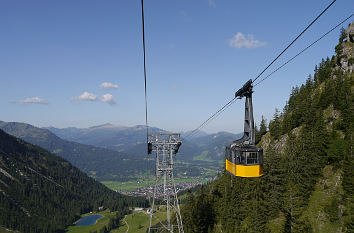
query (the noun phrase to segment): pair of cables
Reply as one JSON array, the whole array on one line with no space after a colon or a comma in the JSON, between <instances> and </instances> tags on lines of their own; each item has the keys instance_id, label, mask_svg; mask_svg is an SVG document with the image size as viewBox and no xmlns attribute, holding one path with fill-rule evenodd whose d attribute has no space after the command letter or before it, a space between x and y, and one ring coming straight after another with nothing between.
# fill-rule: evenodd
<instances>
[{"instance_id":1,"label":"pair of cables","mask_svg":"<svg viewBox=\"0 0 354 233\"><path fill-rule=\"evenodd\" d=\"M256 87L274 74L303 53L307 50L313 46L325 37L344 23L354 16L354 14L351 14L351 15L347 17L335 26L328 31L322 35L317 39L299 52L294 56L289 59L284 63L280 66L274 70L262 79L253 85L253 87ZM233 104L237 99L235 96L233 99L232 99L228 102L215 113L195 129L188 134L184 137L185 139L192 136L197 134L200 130L210 123L213 119L217 118L220 114ZM260 76L259 74L253 81L253 84ZM263 74L265 70L269 68L269 66L266 66L268 67L262 71ZM277 58L272 61L273 64L278 57L279 59L279 55Z\"/></svg>"}]
</instances>

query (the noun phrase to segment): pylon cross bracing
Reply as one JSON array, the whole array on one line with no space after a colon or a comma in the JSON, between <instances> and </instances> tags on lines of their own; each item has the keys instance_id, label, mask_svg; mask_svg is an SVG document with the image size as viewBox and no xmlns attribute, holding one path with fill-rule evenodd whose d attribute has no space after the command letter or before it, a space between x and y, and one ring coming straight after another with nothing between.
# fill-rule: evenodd
<instances>
[{"instance_id":1,"label":"pylon cross bracing","mask_svg":"<svg viewBox=\"0 0 354 233\"><path fill-rule=\"evenodd\" d=\"M174 162L173 159L173 155L177 153L180 146L181 145L180 134L150 134L148 138L148 148L150 148L150 153L154 152L156 156L156 177L153 195L152 208L151 206L149 225L148 233L164 231L174 232L174 229L178 229L178 233L184 233L178 200L176 187L174 182L173 171ZM164 222L160 221L154 214L156 206L154 202L158 199L162 199L162 204L166 206L166 221ZM152 227L152 221L155 217L159 222ZM175 216L173 223L171 218L174 214Z\"/></svg>"}]
</instances>

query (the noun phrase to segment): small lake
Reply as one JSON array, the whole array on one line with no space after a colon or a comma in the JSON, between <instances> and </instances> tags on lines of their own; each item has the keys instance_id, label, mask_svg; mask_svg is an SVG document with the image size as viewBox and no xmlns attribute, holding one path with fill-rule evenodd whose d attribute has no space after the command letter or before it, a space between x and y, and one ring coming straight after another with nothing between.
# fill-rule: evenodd
<instances>
[{"instance_id":1,"label":"small lake","mask_svg":"<svg viewBox=\"0 0 354 233\"><path fill-rule=\"evenodd\" d=\"M102 215L89 215L79 220L79 222L77 222L76 226L88 226L96 223L97 220L103 217Z\"/></svg>"}]
</instances>

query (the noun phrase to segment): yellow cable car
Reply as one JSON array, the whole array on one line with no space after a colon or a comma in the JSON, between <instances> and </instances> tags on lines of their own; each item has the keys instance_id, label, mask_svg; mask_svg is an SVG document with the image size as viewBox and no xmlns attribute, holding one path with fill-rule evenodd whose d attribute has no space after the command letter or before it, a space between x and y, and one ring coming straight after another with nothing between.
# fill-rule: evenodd
<instances>
[{"instance_id":1,"label":"yellow cable car","mask_svg":"<svg viewBox=\"0 0 354 233\"><path fill-rule=\"evenodd\" d=\"M261 177L263 174L263 149L255 147L255 139L254 120L253 116L252 95L253 91L252 80L249 80L244 86L235 93L235 97L238 98L246 97L245 106L244 134L242 138L234 141L230 146L226 147L225 160L225 169L230 173L235 176L240 177Z\"/></svg>"}]
</instances>

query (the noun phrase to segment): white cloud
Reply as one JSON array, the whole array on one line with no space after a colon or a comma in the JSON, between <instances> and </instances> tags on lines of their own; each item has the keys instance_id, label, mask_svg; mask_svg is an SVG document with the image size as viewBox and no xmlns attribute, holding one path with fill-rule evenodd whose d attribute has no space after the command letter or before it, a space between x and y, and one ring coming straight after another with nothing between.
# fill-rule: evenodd
<instances>
[{"instance_id":1,"label":"white cloud","mask_svg":"<svg viewBox=\"0 0 354 233\"><path fill-rule=\"evenodd\" d=\"M104 94L101 98L101 102L107 103L111 105L115 105L116 103L113 98L113 95L109 94Z\"/></svg>"},{"instance_id":2,"label":"white cloud","mask_svg":"<svg viewBox=\"0 0 354 233\"><path fill-rule=\"evenodd\" d=\"M231 40L229 40L229 44L231 47L242 48L254 48L261 47L266 45L266 42L261 42L257 40L255 40L253 35L249 34L247 35L247 39L245 35L240 32L239 31L236 35L235 34Z\"/></svg>"},{"instance_id":3,"label":"white cloud","mask_svg":"<svg viewBox=\"0 0 354 233\"><path fill-rule=\"evenodd\" d=\"M213 1L215 0L208 0L208 2L209 6L215 8L216 6L215 2Z\"/></svg>"},{"instance_id":4,"label":"white cloud","mask_svg":"<svg viewBox=\"0 0 354 233\"><path fill-rule=\"evenodd\" d=\"M105 94L101 96L103 97L98 97L98 96L92 93L87 92L85 91L84 93L79 96L72 98L71 97L71 101L75 102L80 101L92 101L90 102L98 101L103 103L107 103L111 105L115 105L116 103L112 94Z\"/></svg>"},{"instance_id":5,"label":"white cloud","mask_svg":"<svg viewBox=\"0 0 354 233\"><path fill-rule=\"evenodd\" d=\"M96 95L85 91L84 93L77 97L72 98L71 100L74 101L97 101L98 99Z\"/></svg>"},{"instance_id":6,"label":"white cloud","mask_svg":"<svg viewBox=\"0 0 354 233\"><path fill-rule=\"evenodd\" d=\"M26 104L48 104L48 102L43 99L42 99L38 97L30 97L32 98L27 98L23 100L20 100L19 103L23 105Z\"/></svg>"},{"instance_id":7,"label":"white cloud","mask_svg":"<svg viewBox=\"0 0 354 233\"><path fill-rule=\"evenodd\" d=\"M112 89L113 88L118 89L119 86L116 84L111 83L107 82L103 82L100 86L100 88L107 89Z\"/></svg>"}]
</instances>

